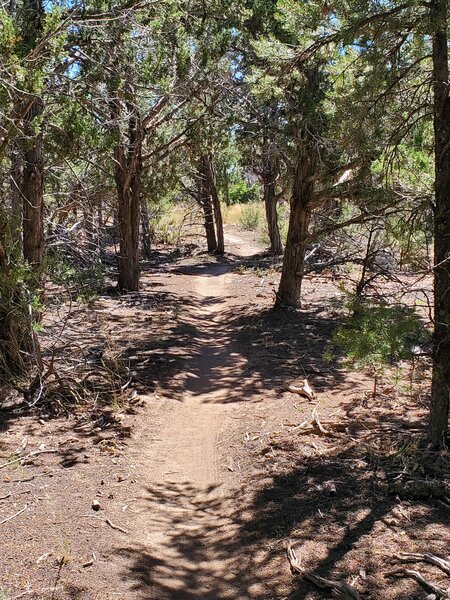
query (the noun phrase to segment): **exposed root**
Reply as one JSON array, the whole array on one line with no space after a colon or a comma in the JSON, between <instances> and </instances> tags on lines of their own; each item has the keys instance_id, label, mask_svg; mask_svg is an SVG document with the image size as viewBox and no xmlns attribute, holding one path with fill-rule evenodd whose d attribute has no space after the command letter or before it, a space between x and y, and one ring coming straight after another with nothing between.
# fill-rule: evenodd
<instances>
[{"instance_id":1,"label":"exposed root","mask_svg":"<svg viewBox=\"0 0 450 600\"><path fill-rule=\"evenodd\" d=\"M450 496L450 484L445 481L439 480L414 479L406 482L402 481L397 481L392 487L392 491L400 495L398 496L416 499L428 499L432 497L445 500Z\"/></svg>"},{"instance_id":2,"label":"exposed root","mask_svg":"<svg viewBox=\"0 0 450 600\"><path fill-rule=\"evenodd\" d=\"M450 576L450 562L443 559L435 555L428 553L411 553L403 552L393 557L397 560L404 562L424 562L436 566L448 575Z\"/></svg>"},{"instance_id":3,"label":"exposed root","mask_svg":"<svg viewBox=\"0 0 450 600\"><path fill-rule=\"evenodd\" d=\"M436 597L445 600L450 600L450 588L445 590L436 584L427 580L423 577L419 571L403 568L399 568L387 574L387 576L395 576L399 575L413 578L421 585L426 589L436 595Z\"/></svg>"},{"instance_id":4,"label":"exposed root","mask_svg":"<svg viewBox=\"0 0 450 600\"><path fill-rule=\"evenodd\" d=\"M312 572L306 571L302 566L293 548L291 540L289 541L287 549L287 555L291 568L292 572L309 581L318 587L325 589L331 590L333 596L342 600L360 600L360 596L357 590L351 585L341 582L326 579L319 576Z\"/></svg>"}]
</instances>

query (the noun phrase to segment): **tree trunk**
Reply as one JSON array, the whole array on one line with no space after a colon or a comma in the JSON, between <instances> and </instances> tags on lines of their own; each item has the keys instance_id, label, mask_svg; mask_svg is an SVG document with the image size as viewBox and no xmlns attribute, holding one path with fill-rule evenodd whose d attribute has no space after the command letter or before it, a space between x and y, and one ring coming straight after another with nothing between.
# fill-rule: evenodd
<instances>
[{"instance_id":1,"label":"tree trunk","mask_svg":"<svg viewBox=\"0 0 450 600\"><path fill-rule=\"evenodd\" d=\"M21 360L20 349L20 339L18 323L15 317L15 313L12 309L12 298L14 294L14 290L7 284L5 288L1 290L0 329L1 368L0 371L2 377L8 377L15 370L20 371ZM7 282L9 271L4 248L0 240L0 274L3 285Z\"/></svg>"},{"instance_id":2,"label":"tree trunk","mask_svg":"<svg viewBox=\"0 0 450 600\"><path fill-rule=\"evenodd\" d=\"M214 224L214 220L213 209L210 196L203 199L201 205L203 210L204 216L204 224L207 242L207 246L208 252L215 252L217 249L217 242L215 229Z\"/></svg>"},{"instance_id":3,"label":"tree trunk","mask_svg":"<svg viewBox=\"0 0 450 600\"><path fill-rule=\"evenodd\" d=\"M28 310L28 298L24 297L24 288L11 276L9 264L4 247L0 240L0 357L0 376L5 380L16 377L34 363L42 373L43 367L39 341L30 321ZM2 238L5 231L0 231Z\"/></svg>"},{"instance_id":4,"label":"tree trunk","mask_svg":"<svg viewBox=\"0 0 450 600\"><path fill-rule=\"evenodd\" d=\"M309 234L308 229L311 215L311 211L305 202L292 200L287 240L284 254L282 274L277 295L276 305L284 305L296 307L301 307L301 291L303 278L307 239Z\"/></svg>"},{"instance_id":5,"label":"tree trunk","mask_svg":"<svg viewBox=\"0 0 450 600\"><path fill-rule=\"evenodd\" d=\"M44 170L43 147L43 134L40 126L38 132L34 132L35 120L41 116L44 108L41 98L36 98L26 115L24 120L25 146L21 194L23 202L23 256L37 271L41 267L44 257L44 227L43 223L44 207Z\"/></svg>"},{"instance_id":6,"label":"tree trunk","mask_svg":"<svg viewBox=\"0 0 450 600\"><path fill-rule=\"evenodd\" d=\"M197 193L198 202L202 208L204 215L204 224L206 236L208 252L217 252L218 246L214 221L213 203L208 183L208 175L204 157L202 157L199 162L198 170Z\"/></svg>"},{"instance_id":7,"label":"tree trunk","mask_svg":"<svg viewBox=\"0 0 450 600\"><path fill-rule=\"evenodd\" d=\"M290 204L291 209L287 239L283 262L282 274L277 295L276 305L286 305L296 307L301 307L301 293L307 244L309 240L309 226L313 207L314 185L317 165L320 164L317 137L323 124L319 115L313 110L303 129L299 138L297 153L297 161ZM323 96L320 92L320 65L315 65L307 72L306 82L304 90L305 103L315 107Z\"/></svg>"},{"instance_id":8,"label":"tree trunk","mask_svg":"<svg viewBox=\"0 0 450 600\"><path fill-rule=\"evenodd\" d=\"M149 217L148 206L147 202L143 202L141 209L141 220L142 236L142 253L145 258L148 259L151 257L151 247L152 237L150 227L150 222Z\"/></svg>"},{"instance_id":9,"label":"tree trunk","mask_svg":"<svg viewBox=\"0 0 450 600\"><path fill-rule=\"evenodd\" d=\"M10 201L11 207L10 234L13 252L16 257L22 255L22 203L21 191L22 187L22 172L23 162L20 149L16 144L11 148L10 157Z\"/></svg>"},{"instance_id":10,"label":"tree trunk","mask_svg":"<svg viewBox=\"0 0 450 600\"><path fill-rule=\"evenodd\" d=\"M131 173L127 170L122 169L116 162L116 181L118 197L118 211L120 238L120 243L118 261L118 288L122 291L138 291L140 271L139 266L139 239L140 205L141 172L140 168Z\"/></svg>"},{"instance_id":11,"label":"tree trunk","mask_svg":"<svg viewBox=\"0 0 450 600\"><path fill-rule=\"evenodd\" d=\"M23 204L23 256L32 266L36 274L35 280L38 287L40 278L40 270L44 257L44 228L43 224L44 202L44 170L43 137L42 123L40 123L44 109L44 104L42 98L25 94L18 99L18 103L27 108L23 120L23 167L21 193ZM34 50L39 43L43 30L44 8L41 0L26 0L23 5L27 17L22 26L23 45L25 54Z\"/></svg>"},{"instance_id":12,"label":"tree trunk","mask_svg":"<svg viewBox=\"0 0 450 600\"><path fill-rule=\"evenodd\" d=\"M432 392L428 436L433 446L437 447L444 442L444 437L448 429L450 378L450 113L447 24L447 0L433 0L432 5L432 16L435 29L433 39L434 120L435 150L435 198L434 221L434 340Z\"/></svg>"},{"instance_id":13,"label":"tree trunk","mask_svg":"<svg viewBox=\"0 0 450 600\"><path fill-rule=\"evenodd\" d=\"M286 305L296 307L301 307L301 292L307 243L309 236L309 226L311 215L311 202L314 184L310 181L315 169L314 152L305 153L303 148L298 159L290 205L291 209L288 232L284 256L282 273L277 296L276 305Z\"/></svg>"},{"instance_id":14,"label":"tree trunk","mask_svg":"<svg viewBox=\"0 0 450 600\"><path fill-rule=\"evenodd\" d=\"M275 192L275 182L272 177L270 179L266 179L263 181L264 189L264 198L266 218L268 228L268 232L270 240L270 252L274 255L283 255L283 248L278 223L277 204L277 200Z\"/></svg>"},{"instance_id":15,"label":"tree trunk","mask_svg":"<svg viewBox=\"0 0 450 600\"><path fill-rule=\"evenodd\" d=\"M216 225L217 237L217 254L223 255L225 251L224 234L223 221L220 200L215 190L213 197L213 204L215 221Z\"/></svg>"},{"instance_id":16,"label":"tree trunk","mask_svg":"<svg viewBox=\"0 0 450 600\"><path fill-rule=\"evenodd\" d=\"M127 104L126 108L129 115L128 132L121 131L122 102L118 99L112 103L114 117L117 119L118 142L114 150L115 178L118 200L118 213L120 242L118 260L118 288L122 291L138 291L140 274L139 261L140 215L142 166L142 143L144 134L140 117L134 104Z\"/></svg>"},{"instance_id":17,"label":"tree trunk","mask_svg":"<svg viewBox=\"0 0 450 600\"><path fill-rule=\"evenodd\" d=\"M215 173L211 157L207 156L205 159L207 178L207 186L209 190L209 194L212 199L217 240L217 254L223 255L225 250L224 241L224 237L223 220L220 201L217 189Z\"/></svg>"}]
</instances>

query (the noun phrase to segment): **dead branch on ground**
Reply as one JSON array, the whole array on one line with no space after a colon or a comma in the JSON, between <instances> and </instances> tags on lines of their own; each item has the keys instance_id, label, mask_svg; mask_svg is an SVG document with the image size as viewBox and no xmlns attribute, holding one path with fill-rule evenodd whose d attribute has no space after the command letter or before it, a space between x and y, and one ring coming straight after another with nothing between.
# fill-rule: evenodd
<instances>
[{"instance_id":1,"label":"dead branch on ground","mask_svg":"<svg viewBox=\"0 0 450 600\"><path fill-rule=\"evenodd\" d=\"M26 504L23 508L12 515L3 519L0 521L0 525L1 525L9 521L10 521L18 516L22 513L28 508L28 504Z\"/></svg>"},{"instance_id":2,"label":"dead branch on ground","mask_svg":"<svg viewBox=\"0 0 450 600\"><path fill-rule=\"evenodd\" d=\"M129 533L128 532L127 530L118 525L117 525L110 521L110 519L106 519L106 522L112 529L117 530L125 534Z\"/></svg>"},{"instance_id":3,"label":"dead branch on ground","mask_svg":"<svg viewBox=\"0 0 450 600\"><path fill-rule=\"evenodd\" d=\"M304 379L299 387L293 384L288 384L287 389L289 392L298 394L305 397L309 400L313 400L315 398L316 394L314 390L309 383L307 379Z\"/></svg>"},{"instance_id":4,"label":"dead branch on ground","mask_svg":"<svg viewBox=\"0 0 450 600\"><path fill-rule=\"evenodd\" d=\"M450 562L438 556L428 553L414 553L402 552L394 556L395 559L401 562L424 562L436 566L448 575L450 576Z\"/></svg>"},{"instance_id":5,"label":"dead branch on ground","mask_svg":"<svg viewBox=\"0 0 450 600\"><path fill-rule=\"evenodd\" d=\"M447 500L450 496L450 483L440 480L415 479L405 482L401 481L393 482L392 491L402 497L417 499L428 499L432 497L439 499Z\"/></svg>"},{"instance_id":6,"label":"dead branch on ground","mask_svg":"<svg viewBox=\"0 0 450 600\"><path fill-rule=\"evenodd\" d=\"M23 464L31 458L38 455L48 453L55 453L59 451L56 449L42 449L44 450L39 450L31 452L26 455L21 457L19 456L4 463L0 465L0 469L4 468L10 465L17 463Z\"/></svg>"},{"instance_id":7,"label":"dead branch on ground","mask_svg":"<svg viewBox=\"0 0 450 600\"><path fill-rule=\"evenodd\" d=\"M352 586L348 584L323 578L310 571L306 571L301 565L301 563L294 550L291 541L289 541L287 549L287 555L291 568L292 573L300 576L300 577L309 581L318 587L325 589L331 590L333 596L342 600L360 600L360 596L357 590Z\"/></svg>"},{"instance_id":8,"label":"dead branch on ground","mask_svg":"<svg viewBox=\"0 0 450 600\"><path fill-rule=\"evenodd\" d=\"M399 575L413 578L421 585L426 589L430 591L435 594L437 598L444 600L450 600L450 588L444 589L434 583L427 580L423 577L419 571L408 569L402 567L388 573L387 576L395 576Z\"/></svg>"},{"instance_id":9,"label":"dead branch on ground","mask_svg":"<svg viewBox=\"0 0 450 600\"><path fill-rule=\"evenodd\" d=\"M342 432L346 430L348 426L348 424L340 422L328 420L324 421L320 417L316 408L311 414L311 419L303 422L295 429L300 429L299 434L307 434L311 433L320 434L328 436L334 436L338 432Z\"/></svg>"}]
</instances>

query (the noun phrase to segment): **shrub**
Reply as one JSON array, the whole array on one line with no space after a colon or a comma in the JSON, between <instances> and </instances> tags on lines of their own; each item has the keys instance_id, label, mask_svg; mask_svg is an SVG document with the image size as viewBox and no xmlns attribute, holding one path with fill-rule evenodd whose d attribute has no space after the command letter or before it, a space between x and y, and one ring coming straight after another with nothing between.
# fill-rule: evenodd
<instances>
[{"instance_id":1,"label":"shrub","mask_svg":"<svg viewBox=\"0 0 450 600\"><path fill-rule=\"evenodd\" d=\"M235 204L246 204L257 201L258 196L258 191L256 185L249 185L245 180L241 180L237 182L230 185L228 193L228 201L230 205Z\"/></svg>"},{"instance_id":2,"label":"shrub","mask_svg":"<svg viewBox=\"0 0 450 600\"><path fill-rule=\"evenodd\" d=\"M401 305L389 306L385 304L360 303L353 296L348 307L352 309L353 314L343 326L337 329L332 339L332 345L343 353L345 362L349 367L360 368L370 367L374 375L374 395L376 395L377 378L382 374L384 368L396 365L400 361L412 358L415 347L426 345L429 340L429 333L414 309Z\"/></svg>"},{"instance_id":3,"label":"shrub","mask_svg":"<svg viewBox=\"0 0 450 600\"><path fill-rule=\"evenodd\" d=\"M96 300L99 294L104 289L104 271L102 265L88 266L82 268L74 266L67 261L53 255L48 261L49 274L54 283L65 287L69 290L76 300L83 303L90 304Z\"/></svg>"},{"instance_id":4,"label":"shrub","mask_svg":"<svg viewBox=\"0 0 450 600\"><path fill-rule=\"evenodd\" d=\"M239 219L239 223L244 230L248 230L252 231L257 230L260 222L261 213L260 212L260 207L255 203L244 206Z\"/></svg>"}]
</instances>

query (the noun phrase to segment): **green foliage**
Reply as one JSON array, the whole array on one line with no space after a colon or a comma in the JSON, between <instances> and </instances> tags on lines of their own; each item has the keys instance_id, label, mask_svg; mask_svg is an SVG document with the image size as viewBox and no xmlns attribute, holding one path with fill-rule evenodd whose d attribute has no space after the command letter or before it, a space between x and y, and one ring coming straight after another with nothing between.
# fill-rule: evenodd
<instances>
[{"instance_id":1,"label":"green foliage","mask_svg":"<svg viewBox=\"0 0 450 600\"><path fill-rule=\"evenodd\" d=\"M244 180L240 180L230 185L229 190L228 202L230 205L235 204L244 204L251 203L256 201L258 197L258 190L256 185L250 185Z\"/></svg>"},{"instance_id":2,"label":"green foliage","mask_svg":"<svg viewBox=\"0 0 450 600\"><path fill-rule=\"evenodd\" d=\"M94 302L104 287L104 273L103 269L100 265L92 267L81 268L73 266L68 262L57 257L52 257L48 262L48 269L49 275L54 283L68 289L73 297L79 302L89 304Z\"/></svg>"},{"instance_id":3,"label":"green foliage","mask_svg":"<svg viewBox=\"0 0 450 600\"><path fill-rule=\"evenodd\" d=\"M32 333L39 328L37 322L33 320L35 314L40 314L42 307L39 297L40 293L36 288L36 273L27 263L20 259L15 258L13 262L9 262L7 257L0 276L0 326L2 333L2 340L0 356L0 375L5 380L12 379L20 375L24 372L27 359L27 353L30 349Z\"/></svg>"},{"instance_id":4,"label":"green foliage","mask_svg":"<svg viewBox=\"0 0 450 600\"><path fill-rule=\"evenodd\" d=\"M0 10L0 53L4 61L11 57L16 43L18 39L11 16L4 10Z\"/></svg>"},{"instance_id":5,"label":"green foliage","mask_svg":"<svg viewBox=\"0 0 450 600\"><path fill-rule=\"evenodd\" d=\"M333 346L343 352L346 363L351 367L360 368L370 366L375 369L379 369L385 366L393 366L401 360L411 359L413 347L425 343L428 338L428 334L421 320L414 309L401 305L388 306L384 304L362 303L351 296L349 307L353 313L345 325L339 328L335 333L332 340Z\"/></svg>"},{"instance_id":6,"label":"green foliage","mask_svg":"<svg viewBox=\"0 0 450 600\"><path fill-rule=\"evenodd\" d=\"M9 600L10 596L8 594L4 589L5 588L0 587L0 600Z\"/></svg>"}]
</instances>

